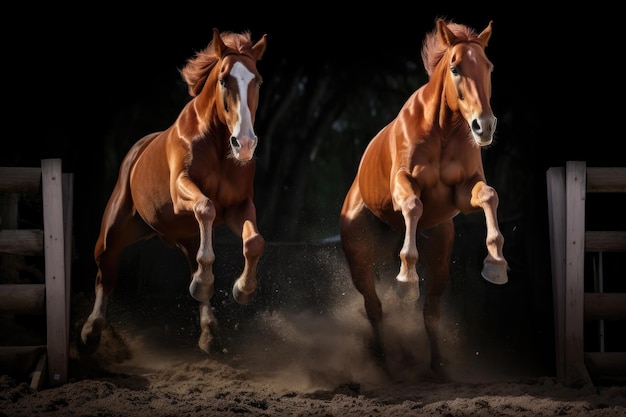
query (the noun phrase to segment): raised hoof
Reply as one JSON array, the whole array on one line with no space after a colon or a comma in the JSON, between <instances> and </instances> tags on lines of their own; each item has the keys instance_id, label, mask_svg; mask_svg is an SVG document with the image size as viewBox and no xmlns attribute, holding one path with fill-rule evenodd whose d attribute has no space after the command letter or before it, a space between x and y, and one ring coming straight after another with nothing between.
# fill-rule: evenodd
<instances>
[{"instance_id":1,"label":"raised hoof","mask_svg":"<svg viewBox=\"0 0 626 417\"><path fill-rule=\"evenodd\" d=\"M409 282L397 281L395 288L396 295L405 303L413 303L419 298L420 294L419 283L417 282Z\"/></svg>"},{"instance_id":2,"label":"raised hoof","mask_svg":"<svg viewBox=\"0 0 626 417\"><path fill-rule=\"evenodd\" d=\"M191 282L189 286L189 292L192 297L196 300L200 302L205 302L210 300L214 292L213 285L200 285L194 277Z\"/></svg>"},{"instance_id":3,"label":"raised hoof","mask_svg":"<svg viewBox=\"0 0 626 417\"><path fill-rule=\"evenodd\" d=\"M236 282L233 287L232 293L234 298L236 302L243 305L248 304L255 298L256 292L257 291L253 291L249 293L244 292L240 290Z\"/></svg>"},{"instance_id":4,"label":"raised hoof","mask_svg":"<svg viewBox=\"0 0 626 417\"><path fill-rule=\"evenodd\" d=\"M494 284L500 285L504 284L508 282L507 265L506 263L499 263L489 262L484 264L481 273L482 276L485 280Z\"/></svg>"}]
</instances>

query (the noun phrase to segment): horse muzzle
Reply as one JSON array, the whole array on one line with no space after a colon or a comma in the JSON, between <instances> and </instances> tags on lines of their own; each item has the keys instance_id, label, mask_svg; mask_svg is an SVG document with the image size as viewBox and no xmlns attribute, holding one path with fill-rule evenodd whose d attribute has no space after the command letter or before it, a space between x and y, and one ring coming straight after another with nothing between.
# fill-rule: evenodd
<instances>
[{"instance_id":1,"label":"horse muzzle","mask_svg":"<svg viewBox=\"0 0 626 417\"><path fill-rule=\"evenodd\" d=\"M253 158L256 147L258 142L258 137L254 136L250 138L245 138L239 139L235 136L231 136L230 143L231 149L234 157L238 160L242 162L248 162Z\"/></svg>"},{"instance_id":2,"label":"horse muzzle","mask_svg":"<svg viewBox=\"0 0 626 417\"><path fill-rule=\"evenodd\" d=\"M497 118L493 116L488 117L474 118L470 125L472 136L474 140L477 145L482 147L492 144L493 138L496 128L497 122Z\"/></svg>"}]
</instances>

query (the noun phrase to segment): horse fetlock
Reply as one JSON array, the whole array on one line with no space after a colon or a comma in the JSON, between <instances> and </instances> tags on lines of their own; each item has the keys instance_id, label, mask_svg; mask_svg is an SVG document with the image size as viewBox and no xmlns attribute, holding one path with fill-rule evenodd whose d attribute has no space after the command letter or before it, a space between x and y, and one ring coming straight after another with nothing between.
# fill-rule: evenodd
<instances>
[{"instance_id":1,"label":"horse fetlock","mask_svg":"<svg viewBox=\"0 0 626 417\"><path fill-rule=\"evenodd\" d=\"M500 285L504 284L508 282L508 276L507 272L508 268L506 261L502 260L500 261L488 259L485 259L481 273L482 277L489 282Z\"/></svg>"}]
</instances>

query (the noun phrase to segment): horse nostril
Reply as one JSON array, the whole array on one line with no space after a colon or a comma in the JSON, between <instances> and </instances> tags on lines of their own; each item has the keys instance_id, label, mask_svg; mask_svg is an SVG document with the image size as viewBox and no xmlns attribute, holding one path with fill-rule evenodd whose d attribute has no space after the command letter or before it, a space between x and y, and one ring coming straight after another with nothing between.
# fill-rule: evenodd
<instances>
[{"instance_id":1,"label":"horse nostril","mask_svg":"<svg viewBox=\"0 0 626 417\"><path fill-rule=\"evenodd\" d=\"M231 136L230 141L231 142L231 146L235 148L239 148L240 146L238 141L236 137L235 136Z\"/></svg>"},{"instance_id":2,"label":"horse nostril","mask_svg":"<svg viewBox=\"0 0 626 417\"><path fill-rule=\"evenodd\" d=\"M472 121L472 129L475 133L480 134L482 131L482 127L477 118Z\"/></svg>"}]
</instances>

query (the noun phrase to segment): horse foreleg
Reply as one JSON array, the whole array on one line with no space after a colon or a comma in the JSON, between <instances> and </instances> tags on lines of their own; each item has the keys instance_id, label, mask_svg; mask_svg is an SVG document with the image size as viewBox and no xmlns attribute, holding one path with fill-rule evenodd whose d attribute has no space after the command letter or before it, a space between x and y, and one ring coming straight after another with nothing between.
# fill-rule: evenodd
<instances>
[{"instance_id":1,"label":"horse foreleg","mask_svg":"<svg viewBox=\"0 0 626 417\"><path fill-rule=\"evenodd\" d=\"M195 268L189 288L189 292L192 297L201 303L209 301L213 294L214 290L214 277L212 268L215 260L215 255L213 247L213 225L216 214L214 205L208 198L204 197L197 202L194 206L193 211L199 226L200 237L198 249L196 253L196 261L194 264ZM189 252L187 256L193 256L193 253Z\"/></svg>"},{"instance_id":2,"label":"horse foreleg","mask_svg":"<svg viewBox=\"0 0 626 417\"><path fill-rule=\"evenodd\" d=\"M446 362L441 347L442 342L441 333L441 299L448 286L449 280L449 268L453 246L454 236L454 225L451 219L422 233L424 240L421 240L421 261L424 266L426 275L425 282L423 313L425 328L428 338L430 350L430 369L438 378L447 379Z\"/></svg>"},{"instance_id":3,"label":"horse foreleg","mask_svg":"<svg viewBox=\"0 0 626 417\"><path fill-rule=\"evenodd\" d=\"M400 251L399 255L401 263L398 275L396 276L397 284L396 288L398 296L405 302L412 302L418 299L420 295L419 282L419 277L417 273L416 266L419 257L416 241L417 224L423 213L423 205L418 196L414 194L410 181L405 174L399 173L396 178L396 188L393 194L395 205L399 206L405 223L405 233L403 245Z\"/></svg>"},{"instance_id":4,"label":"horse foreleg","mask_svg":"<svg viewBox=\"0 0 626 417\"><path fill-rule=\"evenodd\" d=\"M209 301L200 303L199 310L201 333L198 343L198 347L206 353L211 354L211 346L214 338L217 334L218 324L212 308Z\"/></svg>"},{"instance_id":5,"label":"horse foreleg","mask_svg":"<svg viewBox=\"0 0 626 417\"><path fill-rule=\"evenodd\" d=\"M487 232L486 241L486 245L488 254L484 260L481 274L484 279L495 284L504 284L508 282L507 269L508 271L508 265L503 255L503 249L504 239L499 228L497 218L497 209L499 202L498 194L493 187L487 185L483 182L478 182L472 190L472 206L480 206L483 210L485 215Z\"/></svg>"},{"instance_id":6,"label":"horse foreleg","mask_svg":"<svg viewBox=\"0 0 626 417\"><path fill-rule=\"evenodd\" d=\"M257 272L258 262L264 250L265 241L258 231L255 221L255 207L250 203L243 213L248 219L243 221L241 229L242 243L243 244L244 268L240 276L235 282L233 286L232 293L235 301L241 304L248 304L253 298L256 293L258 284L257 281ZM230 226L237 230L238 226Z\"/></svg>"}]
</instances>

